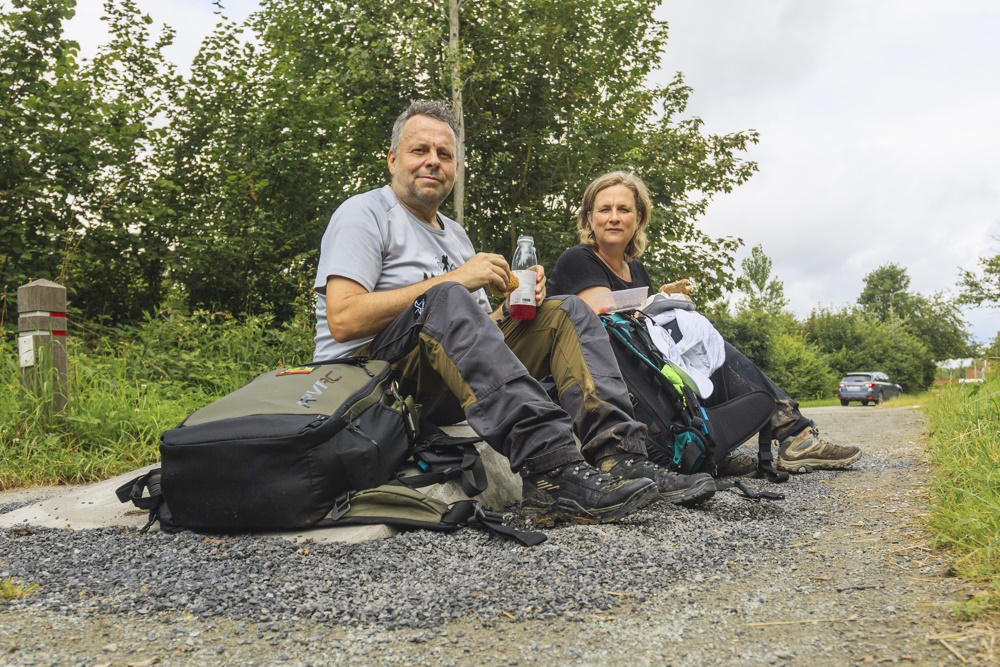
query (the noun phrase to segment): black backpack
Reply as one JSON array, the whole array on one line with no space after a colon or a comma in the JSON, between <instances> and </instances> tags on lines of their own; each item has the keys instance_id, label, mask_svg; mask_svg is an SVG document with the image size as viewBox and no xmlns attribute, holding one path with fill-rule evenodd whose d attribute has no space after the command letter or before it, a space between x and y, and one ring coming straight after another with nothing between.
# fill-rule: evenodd
<instances>
[{"instance_id":1,"label":"black backpack","mask_svg":"<svg viewBox=\"0 0 1000 667\"><path fill-rule=\"evenodd\" d=\"M684 474L707 472L717 476L719 466L732 451L754 436L758 436L758 470L771 481L787 481L787 473L776 471L773 466L770 420L776 408L773 398L764 391L754 390L718 406L705 407L691 386L683 383L679 390L661 371L667 365L682 377L687 374L666 360L652 341L644 324L645 315L639 310L600 315L607 332L617 361L627 386L636 419L648 426L647 452L651 461ZM745 492L741 484L733 484Z\"/></svg>"},{"instance_id":2,"label":"black backpack","mask_svg":"<svg viewBox=\"0 0 1000 667\"><path fill-rule=\"evenodd\" d=\"M149 511L149 520L143 532L158 520L163 531L176 532L185 529L221 533L263 530L289 530L366 523L385 523L401 528L421 527L452 531L463 524L483 528L535 545L544 539L544 535L513 530L503 525L501 516L468 499L447 505L417 492L415 488L459 478L466 496L478 495L487 488L485 469L474 443L482 438L453 438L431 423L422 423L419 436L417 411L411 399L400 396L388 362L356 357L267 372L240 388L193 413L160 438L161 467L129 481L116 490L119 500ZM416 471L404 476L400 468L412 454Z\"/></svg>"},{"instance_id":3,"label":"black backpack","mask_svg":"<svg viewBox=\"0 0 1000 667\"><path fill-rule=\"evenodd\" d=\"M161 495L150 520L160 519L162 529L183 528L223 532L302 528L318 524L334 507L337 497L348 491L372 488L387 482L410 454L417 433L414 402L398 394L388 362L357 357L266 372L237 390L192 413L181 424L161 435L161 466L156 479L149 477L135 489L120 488L120 500L141 500L144 486L153 496L154 484Z\"/></svg>"}]
</instances>

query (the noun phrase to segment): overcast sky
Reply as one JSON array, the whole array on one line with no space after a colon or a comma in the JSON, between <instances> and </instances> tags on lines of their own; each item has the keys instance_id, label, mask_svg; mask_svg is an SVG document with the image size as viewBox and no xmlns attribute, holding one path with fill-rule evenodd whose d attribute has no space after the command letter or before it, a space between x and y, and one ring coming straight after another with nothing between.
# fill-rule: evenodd
<instances>
[{"instance_id":1,"label":"overcast sky","mask_svg":"<svg viewBox=\"0 0 1000 667\"><path fill-rule=\"evenodd\" d=\"M817 3L794 0L665 0L659 15L670 23L670 39L663 61L663 81L679 70L693 89L688 112L704 119L706 132L722 133L755 128L762 140L748 155L761 169L745 186L714 200L701 224L707 234L741 236L746 243L741 258L757 243L773 261L773 273L782 281L792 310L802 317L818 306L838 307L854 302L861 291L865 274L890 261L908 269L912 290L927 294L948 289L954 296L959 268L974 269L980 256L1000 253L1000 50L994 45L1000 32L1000 3L988 0L833 0ZM158 24L165 20L179 33L169 56L185 69L216 20L210 0L173 0L165 12L163 1L139 0ZM84 56L92 54L105 33L99 20L102 0L80 0L68 35L80 42ZM995 309L965 310L974 337L989 341L1000 331L1000 311ZM257 6L255 0L227 0L225 15L240 21Z\"/></svg>"},{"instance_id":2,"label":"overcast sky","mask_svg":"<svg viewBox=\"0 0 1000 667\"><path fill-rule=\"evenodd\" d=\"M817 305L841 306L854 301L862 290L864 275L889 261L907 268L913 290L927 294L948 288L954 295L959 267L974 269L980 256L1000 252L1000 48L1000 3L983 0L829 0L825 2L720 0L666 0L660 14L670 23L670 39L663 62L664 75L682 71L693 90L688 112L705 120L707 130L716 134L751 128L760 131L760 144L749 153L761 169L746 185L713 201L702 225L709 234L741 236L749 248L759 243L771 258L796 314L804 315ZM990 340L1000 328L1000 312L992 310L965 311L975 337Z\"/></svg>"}]
</instances>

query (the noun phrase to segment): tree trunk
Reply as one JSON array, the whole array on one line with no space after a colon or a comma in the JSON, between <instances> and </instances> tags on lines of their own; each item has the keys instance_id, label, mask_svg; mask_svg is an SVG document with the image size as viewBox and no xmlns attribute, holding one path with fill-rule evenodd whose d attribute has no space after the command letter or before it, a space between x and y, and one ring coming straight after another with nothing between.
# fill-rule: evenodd
<instances>
[{"instance_id":1,"label":"tree trunk","mask_svg":"<svg viewBox=\"0 0 1000 667\"><path fill-rule=\"evenodd\" d=\"M456 183L453 190L454 196L454 208L458 224L465 227L464 219L465 179L465 132L462 95L463 80L461 69L459 47L459 12L462 0L449 0L449 49L452 61L452 106L458 122Z\"/></svg>"}]
</instances>

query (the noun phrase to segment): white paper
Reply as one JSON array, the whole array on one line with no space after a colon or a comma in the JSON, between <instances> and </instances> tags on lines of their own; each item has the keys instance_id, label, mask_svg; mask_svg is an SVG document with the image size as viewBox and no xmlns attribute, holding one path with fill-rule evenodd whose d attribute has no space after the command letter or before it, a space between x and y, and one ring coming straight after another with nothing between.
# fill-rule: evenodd
<instances>
[{"instance_id":1,"label":"white paper","mask_svg":"<svg viewBox=\"0 0 1000 667\"><path fill-rule=\"evenodd\" d=\"M22 368L33 366L35 362L34 345L34 335L28 335L26 336L19 336L18 340L19 362L19 366Z\"/></svg>"}]
</instances>

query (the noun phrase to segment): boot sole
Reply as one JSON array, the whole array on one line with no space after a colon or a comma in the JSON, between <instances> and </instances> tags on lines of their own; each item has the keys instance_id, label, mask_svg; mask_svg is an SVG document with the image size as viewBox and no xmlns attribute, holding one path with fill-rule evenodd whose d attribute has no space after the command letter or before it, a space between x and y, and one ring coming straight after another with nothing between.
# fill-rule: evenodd
<instances>
[{"instance_id":1,"label":"boot sole","mask_svg":"<svg viewBox=\"0 0 1000 667\"><path fill-rule=\"evenodd\" d=\"M584 508L573 500L561 498L555 502L547 503L539 499L528 499L523 501L521 507L522 517L538 527L551 527L560 522L566 521L584 525L603 524L617 520L660 499L660 495L653 483L634 493L621 504L597 509Z\"/></svg>"},{"instance_id":2,"label":"boot sole","mask_svg":"<svg viewBox=\"0 0 1000 667\"><path fill-rule=\"evenodd\" d=\"M790 461L779 458L776 467L780 470L792 473L807 473L816 470L839 470L847 468L861 458L863 452L859 451L852 456L846 459L833 460L825 459L810 459L794 460Z\"/></svg>"},{"instance_id":3,"label":"boot sole","mask_svg":"<svg viewBox=\"0 0 1000 667\"><path fill-rule=\"evenodd\" d=\"M714 480L711 477L698 480L689 487L666 493L660 493L660 497L668 503L689 507L698 505L714 497L717 490Z\"/></svg>"}]
</instances>

